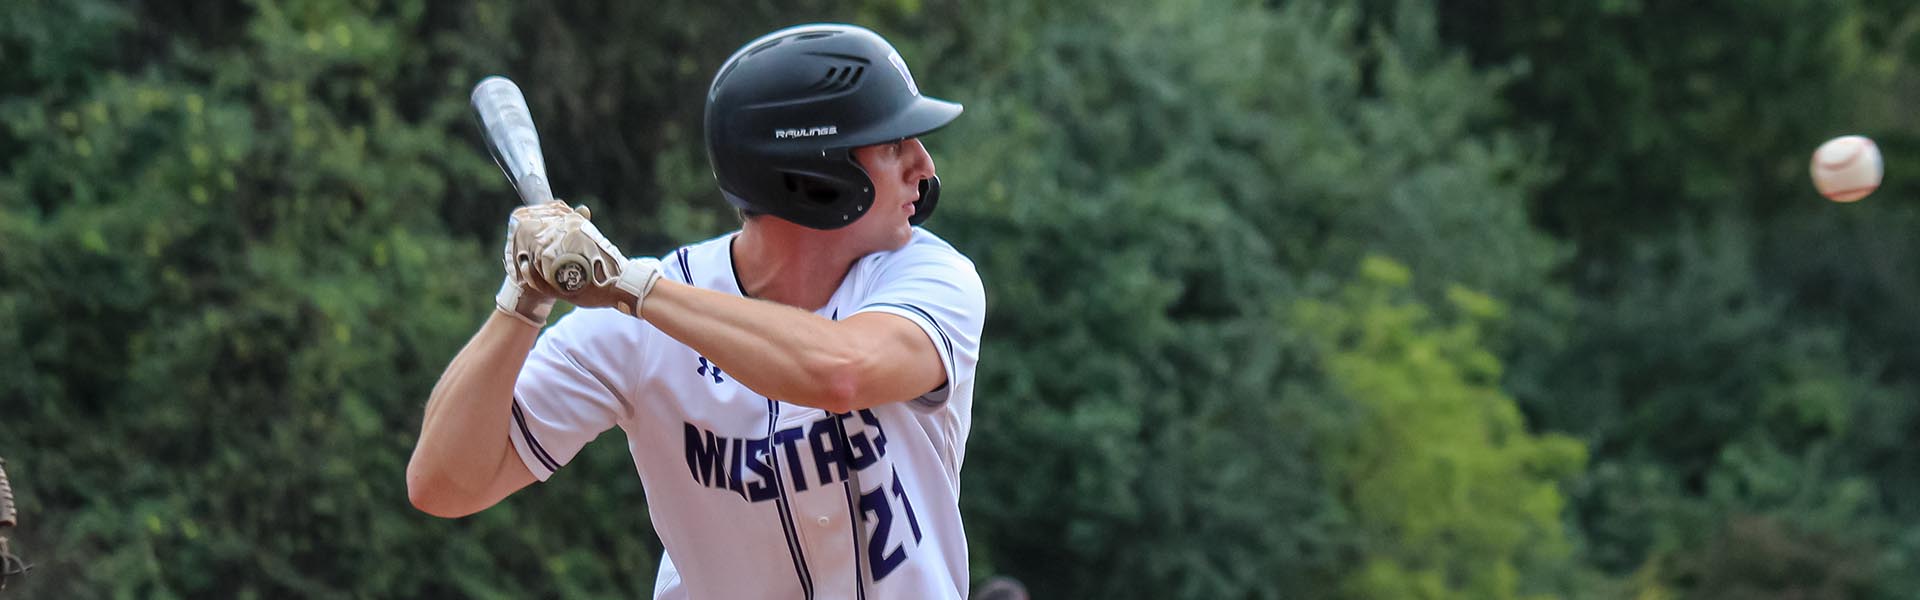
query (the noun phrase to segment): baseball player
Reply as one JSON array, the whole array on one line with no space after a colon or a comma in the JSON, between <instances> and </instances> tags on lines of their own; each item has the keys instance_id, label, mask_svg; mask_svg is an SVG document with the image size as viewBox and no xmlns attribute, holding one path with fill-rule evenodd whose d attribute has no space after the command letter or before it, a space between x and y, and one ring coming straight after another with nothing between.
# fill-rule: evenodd
<instances>
[{"instance_id":1,"label":"baseball player","mask_svg":"<svg viewBox=\"0 0 1920 600\"><path fill-rule=\"evenodd\" d=\"M934 163L919 138L959 116L961 105L922 96L901 56L874 31L847 25L809 25L775 31L740 48L720 69L707 95L705 124L708 155L724 197L745 215L741 230L652 258L628 259L592 226L589 212L557 203L513 211L505 254L507 277L496 299L499 308L447 368L426 407L422 433L407 472L411 502L421 510L447 518L471 514L564 467L589 440L612 427L622 427L646 495L651 520L666 550L656 579L655 598L965 598L968 588L967 547L958 508L959 475L970 425L975 366L984 317L984 290L971 261L919 226L932 213L940 191ZM559 290L545 279L559 261L585 259L590 274L583 288L566 298L579 308L540 332Z\"/></svg>"}]
</instances>

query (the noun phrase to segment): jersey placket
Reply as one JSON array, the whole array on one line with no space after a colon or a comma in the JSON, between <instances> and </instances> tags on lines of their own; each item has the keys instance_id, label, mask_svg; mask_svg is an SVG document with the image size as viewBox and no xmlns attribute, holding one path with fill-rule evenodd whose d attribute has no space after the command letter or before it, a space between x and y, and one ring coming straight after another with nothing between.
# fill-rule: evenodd
<instances>
[{"instance_id":1,"label":"jersey placket","mask_svg":"<svg viewBox=\"0 0 1920 600\"><path fill-rule=\"evenodd\" d=\"M865 587L864 575L855 572L861 568L853 542L854 531L847 491L849 465L841 451L844 443L833 427L834 417L824 411L791 405L780 405L781 419L780 428L797 428L805 439L795 442L817 452L824 442L834 449L825 456L799 451L797 465L794 456L779 451L776 461L786 484L782 488L791 505L797 531L811 571L817 597L858 599Z\"/></svg>"},{"instance_id":2,"label":"jersey placket","mask_svg":"<svg viewBox=\"0 0 1920 600\"><path fill-rule=\"evenodd\" d=\"M791 478L786 470L788 465L783 464L780 445L773 443L767 455L778 495L775 501L785 539L804 598L811 600L816 597L811 565L808 556L811 543L799 516L795 513L791 500L793 495ZM777 440L776 434L781 430L781 403L767 399L768 413L767 439L771 443Z\"/></svg>"}]
</instances>

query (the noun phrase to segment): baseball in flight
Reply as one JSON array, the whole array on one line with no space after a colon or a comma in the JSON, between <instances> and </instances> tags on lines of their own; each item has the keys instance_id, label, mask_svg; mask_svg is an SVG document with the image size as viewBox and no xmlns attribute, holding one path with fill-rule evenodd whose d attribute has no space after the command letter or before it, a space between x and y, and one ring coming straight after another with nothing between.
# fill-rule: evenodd
<instances>
[{"instance_id":1,"label":"baseball in flight","mask_svg":"<svg viewBox=\"0 0 1920 600\"><path fill-rule=\"evenodd\" d=\"M1854 202L1870 194L1880 185L1883 173L1882 157L1875 143L1865 136L1849 135L1832 139L1822 144L1814 153L1811 163L1811 176L1817 189L1824 197L1837 202Z\"/></svg>"}]
</instances>

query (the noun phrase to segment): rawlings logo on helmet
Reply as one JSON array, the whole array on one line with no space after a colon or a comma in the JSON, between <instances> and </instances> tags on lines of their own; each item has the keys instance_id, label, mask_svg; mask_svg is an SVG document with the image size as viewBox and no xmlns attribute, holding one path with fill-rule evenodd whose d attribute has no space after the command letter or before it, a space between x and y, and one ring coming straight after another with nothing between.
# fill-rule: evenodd
<instances>
[{"instance_id":1,"label":"rawlings logo on helmet","mask_svg":"<svg viewBox=\"0 0 1920 600\"><path fill-rule=\"evenodd\" d=\"M786 139L836 135L839 134L837 125L828 125L805 128L792 128L776 129L773 136L777 139Z\"/></svg>"}]
</instances>

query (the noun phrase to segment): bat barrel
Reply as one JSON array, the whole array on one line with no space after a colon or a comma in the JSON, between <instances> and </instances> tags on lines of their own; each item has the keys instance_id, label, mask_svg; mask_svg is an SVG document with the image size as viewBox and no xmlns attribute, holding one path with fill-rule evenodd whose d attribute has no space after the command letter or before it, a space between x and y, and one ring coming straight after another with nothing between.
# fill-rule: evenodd
<instances>
[{"instance_id":1,"label":"bat barrel","mask_svg":"<svg viewBox=\"0 0 1920 600\"><path fill-rule=\"evenodd\" d=\"M505 77L491 76L476 84L470 99L491 155L527 204L542 204L553 200L537 130L533 122L524 95L515 83Z\"/></svg>"}]
</instances>

